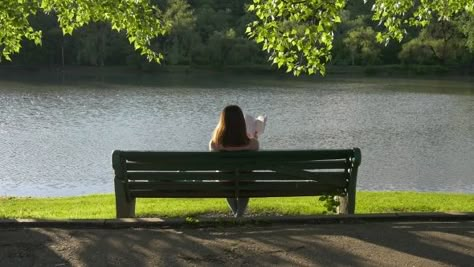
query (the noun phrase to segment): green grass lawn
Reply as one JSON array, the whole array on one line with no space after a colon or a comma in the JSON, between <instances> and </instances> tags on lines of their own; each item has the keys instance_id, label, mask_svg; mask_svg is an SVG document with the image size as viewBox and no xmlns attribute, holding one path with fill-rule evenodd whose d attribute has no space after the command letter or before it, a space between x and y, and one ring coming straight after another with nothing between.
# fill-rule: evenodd
<instances>
[{"instance_id":1,"label":"green grass lawn","mask_svg":"<svg viewBox=\"0 0 474 267\"><path fill-rule=\"evenodd\" d=\"M0 218L69 219L115 218L115 206L113 194L74 197L54 198L24 198L8 197L0 198ZM406 192L358 192L356 204L356 213L382 213L405 212L474 212L474 194L430 193ZM223 215L230 214L225 199L138 199L136 209L137 217L190 217L209 214L219 214ZM292 197L290 198L255 198L250 200L248 214L253 215L314 215L326 213L322 202L316 197Z\"/></svg>"}]
</instances>

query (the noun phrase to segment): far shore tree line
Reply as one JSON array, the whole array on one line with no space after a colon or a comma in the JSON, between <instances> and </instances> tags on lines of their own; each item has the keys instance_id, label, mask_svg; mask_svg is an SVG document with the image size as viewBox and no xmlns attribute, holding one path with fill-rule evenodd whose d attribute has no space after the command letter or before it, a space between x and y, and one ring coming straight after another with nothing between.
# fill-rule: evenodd
<instances>
[{"instance_id":1,"label":"far shore tree line","mask_svg":"<svg viewBox=\"0 0 474 267\"><path fill-rule=\"evenodd\" d=\"M159 51L163 54L162 65L217 66L242 66L275 64L295 67L288 55L278 58L279 46L286 45L277 43L271 48L272 35L260 35L269 33L264 29L259 29L259 24L252 24L258 15L264 16L262 7L254 6L254 0L158 0L150 2L159 7L162 13L160 17L170 25L166 33L152 40L149 46L153 51ZM382 31L380 23L372 20L374 1L347 1L336 17L340 21L329 36L334 39L330 42L331 56L325 63L335 65L361 65L365 66L387 64L410 64L474 66L474 18L471 14L461 13L447 20L433 20L423 28L407 27L401 42L391 40L385 43L377 41L378 32ZM35 29L41 29L43 43L39 46L28 40L21 41L21 53L11 55L12 62L2 60L1 65L49 66L73 65L78 66L131 66L144 70L155 68L156 63L150 62L130 45L131 40L124 31L120 32L112 30L110 22L91 22L75 29L73 35L63 35L64 31L59 27L57 15L53 12L46 14L40 11L28 18L30 25ZM300 48L296 39L291 42ZM310 74L319 70L309 69ZM268 21L266 26L271 25Z\"/></svg>"}]
</instances>

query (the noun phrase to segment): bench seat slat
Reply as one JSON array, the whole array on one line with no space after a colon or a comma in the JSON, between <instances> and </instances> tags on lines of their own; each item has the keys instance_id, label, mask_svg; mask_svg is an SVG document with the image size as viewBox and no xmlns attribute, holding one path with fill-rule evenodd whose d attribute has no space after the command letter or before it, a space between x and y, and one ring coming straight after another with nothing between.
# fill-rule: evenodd
<instances>
[{"instance_id":1,"label":"bench seat slat","mask_svg":"<svg viewBox=\"0 0 474 267\"><path fill-rule=\"evenodd\" d=\"M339 184L323 183L311 181L266 181L244 182L240 182L237 187L236 184L232 182L188 182L185 181L181 182L173 182L169 183L165 182L137 182L129 184L128 186L130 190L139 189L147 189L147 188L165 191L169 191L182 190L186 191L193 190L207 191L230 190L265 190L269 191L278 190L300 190L306 188L313 190L318 187L323 186L330 188L335 188L344 187L344 185Z\"/></svg>"},{"instance_id":2,"label":"bench seat slat","mask_svg":"<svg viewBox=\"0 0 474 267\"><path fill-rule=\"evenodd\" d=\"M131 192L131 196L135 197L144 198L231 198L235 197L235 193L230 191L219 191L214 193L212 192L195 191L191 192L184 191L176 192L167 192L147 190L137 190ZM263 191L241 192L239 197L247 197L251 198L260 197L279 197L302 196L315 196L324 194L328 192L334 193L330 190L324 190L324 188L318 188L313 191L302 190L294 191L273 191L271 192Z\"/></svg>"},{"instance_id":3,"label":"bench seat slat","mask_svg":"<svg viewBox=\"0 0 474 267\"><path fill-rule=\"evenodd\" d=\"M294 173L264 172L258 172L240 173L238 177L239 180L256 180L254 179L263 180L309 180L307 179L315 180L320 182L337 184L346 183L347 179L347 174L340 172L306 172L302 175L295 171ZM235 180L236 178L235 173L215 172L173 172L175 173L167 172L139 172L131 173L129 172L126 177L130 180L170 181L191 180L199 181L206 180Z\"/></svg>"},{"instance_id":4,"label":"bench seat slat","mask_svg":"<svg viewBox=\"0 0 474 267\"><path fill-rule=\"evenodd\" d=\"M261 160L247 161L242 161L237 164L232 160L227 160L216 162L211 162L204 160L195 160L191 162L187 162L177 159L172 161L152 162L126 162L126 170L184 170L209 170L228 169L233 170L237 168L244 169L258 169L262 170L269 169L273 169L279 166L284 166L305 169L343 169L348 167L349 165L345 160L311 161L282 161L274 160L276 161L269 160L265 161Z\"/></svg>"},{"instance_id":5,"label":"bench seat slat","mask_svg":"<svg viewBox=\"0 0 474 267\"><path fill-rule=\"evenodd\" d=\"M129 186L130 194L134 197L149 197L153 196L158 197L236 197L236 192L235 187L230 183L227 185L223 183L172 183L163 188L163 183L159 184L153 183L147 183L145 184L133 184ZM267 197L274 196L305 196L322 194L326 192L344 192L343 187L316 183L302 182L269 182L265 183L250 183L239 185L238 190L239 197L250 196L254 197L257 196Z\"/></svg>"}]
</instances>

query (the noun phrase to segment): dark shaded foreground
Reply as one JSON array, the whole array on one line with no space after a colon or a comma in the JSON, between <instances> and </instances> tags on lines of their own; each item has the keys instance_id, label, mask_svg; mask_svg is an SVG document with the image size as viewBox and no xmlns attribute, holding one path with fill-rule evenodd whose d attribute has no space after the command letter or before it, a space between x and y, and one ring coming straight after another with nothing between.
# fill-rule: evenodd
<instances>
[{"instance_id":1,"label":"dark shaded foreground","mask_svg":"<svg viewBox=\"0 0 474 267\"><path fill-rule=\"evenodd\" d=\"M184 227L172 229L66 229L50 228L0 229L0 266L187 266L191 265L206 266L272 266L276 264L286 266L413 266L471 266L474 261L474 220L461 222L389 222L356 224L290 225L253 226L194 228Z\"/></svg>"}]
</instances>

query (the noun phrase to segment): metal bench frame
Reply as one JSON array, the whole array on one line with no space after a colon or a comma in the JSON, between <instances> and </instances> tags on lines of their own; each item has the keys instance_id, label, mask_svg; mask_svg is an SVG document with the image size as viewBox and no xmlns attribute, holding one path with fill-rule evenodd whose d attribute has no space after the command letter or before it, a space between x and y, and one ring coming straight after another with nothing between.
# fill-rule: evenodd
<instances>
[{"instance_id":1,"label":"metal bench frame","mask_svg":"<svg viewBox=\"0 0 474 267\"><path fill-rule=\"evenodd\" d=\"M213 152L170 152L148 151L114 151L112 157L115 179L116 212L117 218L134 217L136 198L216 198L239 197L270 197L335 195L339 196L340 205L337 212L344 214L354 214L355 208L357 173L361 160L361 153L359 148L340 150L263 151Z\"/></svg>"}]
</instances>

